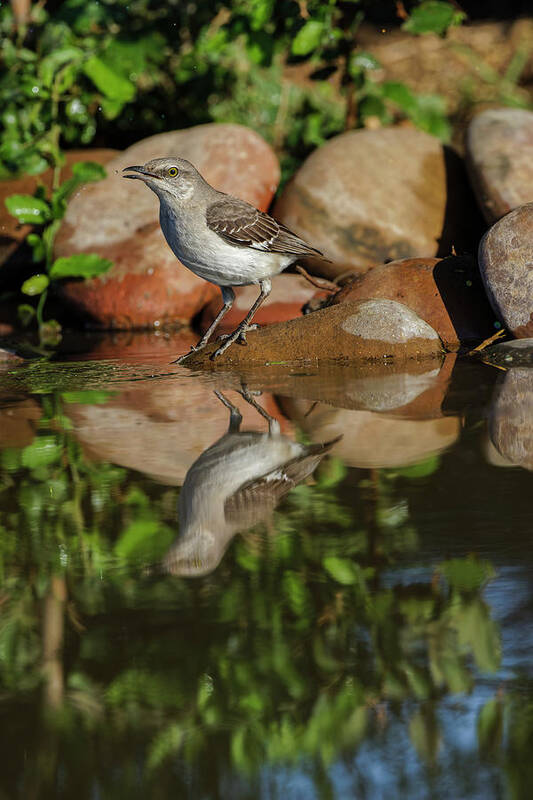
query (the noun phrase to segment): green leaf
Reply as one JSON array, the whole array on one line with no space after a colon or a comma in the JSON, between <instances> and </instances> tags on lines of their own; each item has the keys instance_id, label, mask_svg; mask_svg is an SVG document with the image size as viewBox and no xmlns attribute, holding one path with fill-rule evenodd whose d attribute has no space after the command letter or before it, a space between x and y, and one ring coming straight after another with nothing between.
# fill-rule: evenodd
<instances>
[{"instance_id":1,"label":"green leaf","mask_svg":"<svg viewBox=\"0 0 533 800\"><path fill-rule=\"evenodd\" d=\"M413 465L399 469L394 470L395 474L403 477L412 478L419 478L426 477L433 474L438 470L440 463L440 459L438 455L433 455L422 461Z\"/></svg>"},{"instance_id":2,"label":"green leaf","mask_svg":"<svg viewBox=\"0 0 533 800\"><path fill-rule=\"evenodd\" d=\"M461 24L466 17L465 13L458 10L450 3L439 0L426 0L413 10L409 18L403 25L403 29L413 34L434 33L441 35L445 33L449 27L455 26Z\"/></svg>"},{"instance_id":3,"label":"green leaf","mask_svg":"<svg viewBox=\"0 0 533 800\"><path fill-rule=\"evenodd\" d=\"M349 71L352 76L358 75L361 71L381 69L381 64L371 53L364 51L357 51L350 57L349 64Z\"/></svg>"},{"instance_id":4,"label":"green leaf","mask_svg":"<svg viewBox=\"0 0 533 800\"><path fill-rule=\"evenodd\" d=\"M38 437L22 451L22 466L32 469L50 464L56 462L59 458L62 452L62 447L57 441L55 436L51 435L47 435Z\"/></svg>"},{"instance_id":5,"label":"green leaf","mask_svg":"<svg viewBox=\"0 0 533 800\"><path fill-rule=\"evenodd\" d=\"M95 162L90 161L76 162L72 167L72 172L81 184L82 183L98 181L106 177L107 173L103 166Z\"/></svg>"},{"instance_id":6,"label":"green leaf","mask_svg":"<svg viewBox=\"0 0 533 800\"><path fill-rule=\"evenodd\" d=\"M352 585L359 582L362 578L362 571L359 565L347 559L340 558L335 556L330 556L323 559L323 565L327 572L338 582L344 585Z\"/></svg>"},{"instance_id":7,"label":"green leaf","mask_svg":"<svg viewBox=\"0 0 533 800\"><path fill-rule=\"evenodd\" d=\"M115 395L116 392L96 390L87 390L83 391L79 391L63 392L61 395L62 400L67 403L71 403L92 404L99 405L107 403L109 399Z\"/></svg>"},{"instance_id":8,"label":"green leaf","mask_svg":"<svg viewBox=\"0 0 533 800\"><path fill-rule=\"evenodd\" d=\"M94 253L81 253L70 256L56 259L49 271L50 277L54 279L77 277L90 278L103 274L109 270L113 262Z\"/></svg>"},{"instance_id":9,"label":"green leaf","mask_svg":"<svg viewBox=\"0 0 533 800\"><path fill-rule=\"evenodd\" d=\"M113 70L101 59L101 58L93 56L84 64L83 71L89 77L98 89L107 98L125 103L131 101L135 95L136 89L133 83Z\"/></svg>"},{"instance_id":10,"label":"green leaf","mask_svg":"<svg viewBox=\"0 0 533 800\"><path fill-rule=\"evenodd\" d=\"M34 296L42 294L45 291L49 284L49 278L43 274L37 274L24 281L21 287L21 292L29 296Z\"/></svg>"},{"instance_id":11,"label":"green leaf","mask_svg":"<svg viewBox=\"0 0 533 800\"><path fill-rule=\"evenodd\" d=\"M27 242L32 248L33 253L32 256L35 263L45 260L45 250L43 240L38 234L32 233L27 236Z\"/></svg>"},{"instance_id":12,"label":"green leaf","mask_svg":"<svg viewBox=\"0 0 533 800\"><path fill-rule=\"evenodd\" d=\"M503 706L501 701L497 698L492 698L484 705L479 714L477 721L477 729L479 748L482 754L496 756L501 746L503 734Z\"/></svg>"},{"instance_id":13,"label":"green leaf","mask_svg":"<svg viewBox=\"0 0 533 800\"><path fill-rule=\"evenodd\" d=\"M42 224L49 220L51 216L50 208L47 202L38 198L28 195L13 194L6 198L5 204L10 214L16 217L19 223Z\"/></svg>"},{"instance_id":14,"label":"green leaf","mask_svg":"<svg viewBox=\"0 0 533 800\"><path fill-rule=\"evenodd\" d=\"M156 519L139 519L130 523L120 536L115 545L115 554L120 558L128 559L135 558L155 558L157 554L162 553L171 543L173 536L172 531Z\"/></svg>"},{"instance_id":15,"label":"green leaf","mask_svg":"<svg viewBox=\"0 0 533 800\"><path fill-rule=\"evenodd\" d=\"M316 20L308 20L298 32L292 43L291 51L294 55L301 56L307 55L319 46L323 33L324 27L324 23Z\"/></svg>"},{"instance_id":16,"label":"green leaf","mask_svg":"<svg viewBox=\"0 0 533 800\"><path fill-rule=\"evenodd\" d=\"M469 592L478 590L489 580L494 577L495 573L494 568L490 562L471 558L456 558L440 563L439 568L452 588L460 592Z\"/></svg>"},{"instance_id":17,"label":"green leaf","mask_svg":"<svg viewBox=\"0 0 533 800\"><path fill-rule=\"evenodd\" d=\"M54 50L51 54L42 59L39 65L38 72L45 86L50 87L52 86L54 76L56 72L70 62L80 61L83 56L83 51L76 47L69 46Z\"/></svg>"},{"instance_id":18,"label":"green leaf","mask_svg":"<svg viewBox=\"0 0 533 800\"><path fill-rule=\"evenodd\" d=\"M35 308L27 304L18 304L17 311L18 317L23 326L26 327L31 321L35 315Z\"/></svg>"}]
</instances>

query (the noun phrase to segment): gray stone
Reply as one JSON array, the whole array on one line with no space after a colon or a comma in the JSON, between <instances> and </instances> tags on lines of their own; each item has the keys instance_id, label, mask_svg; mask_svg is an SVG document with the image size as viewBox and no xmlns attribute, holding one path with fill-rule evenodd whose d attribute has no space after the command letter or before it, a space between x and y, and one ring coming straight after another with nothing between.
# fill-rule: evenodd
<instances>
[{"instance_id":1,"label":"gray stone","mask_svg":"<svg viewBox=\"0 0 533 800\"><path fill-rule=\"evenodd\" d=\"M457 250L473 246L477 232L477 213L462 161L435 138L416 129L395 127L372 131L366 130L349 131L333 138L312 153L285 188L274 209L274 216L327 255L332 263L315 260L306 260L313 272L331 277L348 272L362 273L385 260L419 256L449 255L454 244Z\"/></svg>"},{"instance_id":2,"label":"gray stone","mask_svg":"<svg viewBox=\"0 0 533 800\"><path fill-rule=\"evenodd\" d=\"M521 109L500 108L486 110L477 115L469 125L466 140L467 162L473 186L483 213L489 223L496 221L513 209L533 200L533 112Z\"/></svg>"},{"instance_id":3,"label":"gray stone","mask_svg":"<svg viewBox=\"0 0 533 800\"><path fill-rule=\"evenodd\" d=\"M482 357L485 362L499 366L508 367L529 367L533 368L533 338L526 338L500 343L489 348L482 352Z\"/></svg>"},{"instance_id":4,"label":"gray stone","mask_svg":"<svg viewBox=\"0 0 533 800\"><path fill-rule=\"evenodd\" d=\"M528 338L533 336L533 202L515 209L492 226L480 242L479 251L479 265L489 300L495 312L517 338Z\"/></svg>"}]
</instances>

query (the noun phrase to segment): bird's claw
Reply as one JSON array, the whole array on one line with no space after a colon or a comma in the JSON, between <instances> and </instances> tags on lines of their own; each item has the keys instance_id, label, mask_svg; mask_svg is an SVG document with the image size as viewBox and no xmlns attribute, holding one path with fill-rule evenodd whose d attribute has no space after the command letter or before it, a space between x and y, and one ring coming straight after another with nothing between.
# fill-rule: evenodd
<instances>
[{"instance_id":1,"label":"bird's claw","mask_svg":"<svg viewBox=\"0 0 533 800\"><path fill-rule=\"evenodd\" d=\"M172 364L180 364L185 360L191 355L203 349L206 345L200 346L192 345L190 349L187 353L181 355L175 360L170 363Z\"/></svg>"}]
</instances>

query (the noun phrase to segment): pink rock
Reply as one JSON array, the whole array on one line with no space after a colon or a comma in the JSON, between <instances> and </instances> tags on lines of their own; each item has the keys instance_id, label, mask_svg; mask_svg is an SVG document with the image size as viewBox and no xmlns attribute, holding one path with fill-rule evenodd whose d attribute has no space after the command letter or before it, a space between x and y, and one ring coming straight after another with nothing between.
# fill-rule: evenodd
<instances>
[{"instance_id":1,"label":"pink rock","mask_svg":"<svg viewBox=\"0 0 533 800\"><path fill-rule=\"evenodd\" d=\"M254 317L254 321L261 325L285 321L302 315L304 305L312 298L321 296L325 298L329 293L319 291L307 280L303 276L292 274L282 274L273 279L271 293ZM258 287L253 285L235 288L236 299L232 308L226 315L217 329L217 333L228 333L234 330L244 317L258 296ZM218 313L222 305L222 301L220 295L212 300L203 311L201 320L202 330L206 330Z\"/></svg>"},{"instance_id":2,"label":"pink rock","mask_svg":"<svg viewBox=\"0 0 533 800\"><path fill-rule=\"evenodd\" d=\"M83 187L71 201L56 240L55 256L66 256L80 252L94 252L113 261L114 265L107 274L87 281L67 283L64 288L65 296L94 321L95 326L111 328L137 328L187 323L219 292L217 288L197 277L179 263L168 246L159 227L159 203L155 195L144 187L121 179L121 169L132 164L142 164L152 158L176 155L190 160L216 189L236 195L265 210L268 206L279 182L279 166L274 152L258 134L240 125L209 124L153 136L130 147L108 164L108 177L101 182Z\"/></svg>"}]
</instances>

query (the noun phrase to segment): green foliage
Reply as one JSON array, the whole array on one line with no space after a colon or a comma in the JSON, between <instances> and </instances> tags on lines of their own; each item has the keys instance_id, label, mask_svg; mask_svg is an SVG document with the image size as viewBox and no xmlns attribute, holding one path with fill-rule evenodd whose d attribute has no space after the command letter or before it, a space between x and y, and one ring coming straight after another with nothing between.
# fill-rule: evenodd
<instances>
[{"instance_id":1,"label":"green foliage","mask_svg":"<svg viewBox=\"0 0 533 800\"><path fill-rule=\"evenodd\" d=\"M41 230L32 232L27 239L33 251L33 259L35 263L43 262L48 274L37 273L23 282L21 292L28 296L39 296L40 300L36 308L26 304L18 305L19 318L23 324L30 324L35 317L38 325L41 342L52 339L52 344L56 343L60 327L55 320L44 321L43 312L49 286L51 282L65 278L90 278L105 273L112 266L112 262L95 254L76 254L72 256L53 259L53 244L60 222L64 215L68 198L83 183L98 181L107 175L102 166L94 162L87 161L73 164L71 177L52 190L48 199L45 198L45 190L43 186L39 186L34 196L24 195L10 195L5 202L8 211L21 223L29 223L41 226Z\"/></svg>"},{"instance_id":2,"label":"green foliage","mask_svg":"<svg viewBox=\"0 0 533 800\"><path fill-rule=\"evenodd\" d=\"M450 27L458 25L466 18L466 14L462 11L458 10L454 4L440 0L425 0L421 4L413 9L410 16L402 27L407 31L414 34L435 33L440 35L444 35Z\"/></svg>"}]
</instances>

